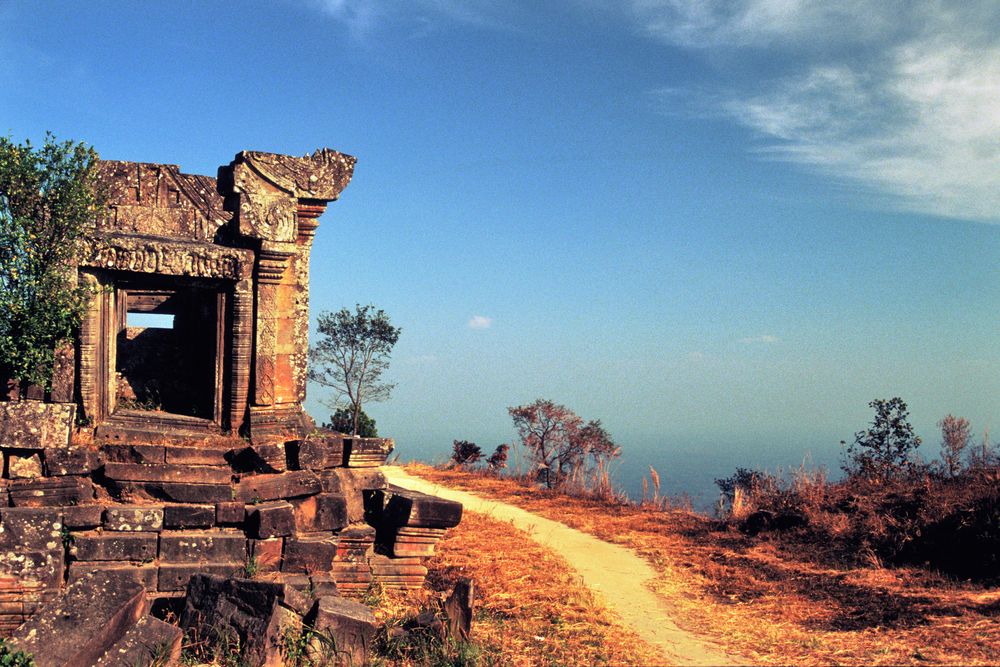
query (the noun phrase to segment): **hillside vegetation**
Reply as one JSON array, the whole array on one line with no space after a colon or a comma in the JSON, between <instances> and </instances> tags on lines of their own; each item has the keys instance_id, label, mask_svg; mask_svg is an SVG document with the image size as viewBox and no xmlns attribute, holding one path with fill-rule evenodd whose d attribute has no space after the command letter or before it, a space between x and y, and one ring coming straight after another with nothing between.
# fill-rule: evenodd
<instances>
[{"instance_id":1,"label":"hillside vegetation","mask_svg":"<svg viewBox=\"0 0 1000 667\"><path fill-rule=\"evenodd\" d=\"M1000 664L1000 592L989 578L969 579L902 557L891 562L879 555L879 550L900 543L896 528L917 525L899 520L886 507L907 507L906 516L919 517L930 511L937 487L926 490L928 477L916 477L902 486L883 484L878 491L828 483L816 476L780 485L773 493L744 498L745 510L726 519L714 519L670 507L668 502L641 504L573 497L528 482L455 468L439 469L411 463L406 470L439 483L502 500L613 542L629 546L649 560L660 573L653 587L675 611L678 623L721 644L727 650L764 664ZM803 520L778 520L784 514L774 505L774 519L766 525L748 527L747 518L762 510L767 497L782 498L785 507L796 507ZM951 509L932 510L951 516L979 492L952 495ZM873 521L867 549L851 549L863 536L856 527ZM995 472L977 472L985 481L965 488L996 489ZM962 484L940 478L941 494ZM815 515L803 510L809 498L817 502ZM971 563L980 560L979 551L965 552ZM856 504L841 501L850 493ZM906 547L894 553L912 554ZM914 496L924 499L912 505Z\"/></svg>"}]
</instances>

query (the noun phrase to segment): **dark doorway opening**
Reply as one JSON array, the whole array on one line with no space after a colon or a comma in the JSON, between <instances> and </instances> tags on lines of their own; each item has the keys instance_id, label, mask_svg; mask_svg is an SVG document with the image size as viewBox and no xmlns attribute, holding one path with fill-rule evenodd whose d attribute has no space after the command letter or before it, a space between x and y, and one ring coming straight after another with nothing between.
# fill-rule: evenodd
<instances>
[{"instance_id":1,"label":"dark doorway opening","mask_svg":"<svg viewBox=\"0 0 1000 667\"><path fill-rule=\"evenodd\" d=\"M115 358L116 384L115 392L116 414L125 411L141 411L147 413L165 413L218 421L220 390L220 338L219 330L222 296L218 290L197 286L132 285L128 283L116 285L116 304L118 327Z\"/></svg>"}]
</instances>

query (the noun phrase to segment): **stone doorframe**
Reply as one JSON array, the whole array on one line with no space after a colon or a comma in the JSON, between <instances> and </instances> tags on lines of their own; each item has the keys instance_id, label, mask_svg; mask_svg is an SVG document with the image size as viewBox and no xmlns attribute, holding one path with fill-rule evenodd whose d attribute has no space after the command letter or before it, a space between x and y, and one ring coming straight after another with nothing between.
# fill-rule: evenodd
<instances>
[{"instance_id":1,"label":"stone doorframe","mask_svg":"<svg viewBox=\"0 0 1000 667\"><path fill-rule=\"evenodd\" d=\"M143 427L160 426L213 433L240 432L247 415L254 322L252 275L255 259L253 250L222 247L213 244L176 242L107 234L96 237L79 271L80 283L90 287L91 299L81 324L78 355L78 387L82 420L94 427L106 424ZM210 282L218 295L215 349L216 366L213 417L208 419L158 412L116 411L116 337L123 323L122 280L159 276L182 283L186 280Z\"/></svg>"}]
</instances>

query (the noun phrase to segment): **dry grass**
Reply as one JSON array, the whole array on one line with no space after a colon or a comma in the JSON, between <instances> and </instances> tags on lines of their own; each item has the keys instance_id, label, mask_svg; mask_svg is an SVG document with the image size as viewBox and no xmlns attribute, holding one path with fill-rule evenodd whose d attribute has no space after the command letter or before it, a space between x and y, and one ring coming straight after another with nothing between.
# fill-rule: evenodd
<instances>
[{"instance_id":1,"label":"dry grass","mask_svg":"<svg viewBox=\"0 0 1000 667\"><path fill-rule=\"evenodd\" d=\"M506 480L411 463L407 470L429 480L496 498L559 521L606 540L631 547L652 563L660 574L653 586L676 612L676 621L686 629L718 641L726 650L763 664L833 664L856 665L922 664L1000 664L1000 591L950 579L916 568L858 567L813 557L824 548L816 544L811 553L777 539L747 537L700 516L682 511L659 511L566 497Z\"/></svg>"},{"instance_id":2,"label":"dry grass","mask_svg":"<svg viewBox=\"0 0 1000 667\"><path fill-rule=\"evenodd\" d=\"M449 530L429 565L428 587L420 591L384 595L376 614L380 620L397 619L416 612L433 599L437 591L449 590L459 577L472 577L477 588L476 611L472 638L481 651L479 664L512 665L639 665L660 663L660 655L630 631L622 627L607 610L600 606L565 561L510 524L477 514L467 513L458 527Z\"/></svg>"}]
</instances>

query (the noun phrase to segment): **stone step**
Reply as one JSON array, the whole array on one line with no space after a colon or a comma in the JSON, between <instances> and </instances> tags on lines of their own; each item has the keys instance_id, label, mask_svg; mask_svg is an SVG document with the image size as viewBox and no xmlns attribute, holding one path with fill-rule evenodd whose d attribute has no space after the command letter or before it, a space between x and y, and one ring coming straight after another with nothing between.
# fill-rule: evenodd
<instances>
[{"instance_id":1,"label":"stone step","mask_svg":"<svg viewBox=\"0 0 1000 667\"><path fill-rule=\"evenodd\" d=\"M159 482L115 481L112 487L118 498L125 500L144 499L169 503L213 504L233 500L234 487L231 483L215 484L176 482Z\"/></svg>"},{"instance_id":2,"label":"stone step","mask_svg":"<svg viewBox=\"0 0 1000 667\"><path fill-rule=\"evenodd\" d=\"M318 477L312 471L303 470L274 474L266 474L247 476L241 479L237 488L235 500L253 503L313 495L322 492L322 486Z\"/></svg>"},{"instance_id":3,"label":"stone step","mask_svg":"<svg viewBox=\"0 0 1000 667\"><path fill-rule=\"evenodd\" d=\"M158 565L151 563L136 565L111 561L70 561L68 568L68 583L71 585L82 578L95 572L103 572L118 576L131 576L137 578L143 585L148 592L157 591Z\"/></svg>"},{"instance_id":4,"label":"stone step","mask_svg":"<svg viewBox=\"0 0 1000 667\"><path fill-rule=\"evenodd\" d=\"M104 475L107 479L116 482L156 482L198 484L228 484L232 482L233 474L231 469L227 466L160 464L116 463L111 462L105 464Z\"/></svg>"},{"instance_id":5,"label":"stone step","mask_svg":"<svg viewBox=\"0 0 1000 667\"><path fill-rule=\"evenodd\" d=\"M81 504L93 501L94 495L94 488L89 479L73 476L11 480L9 484L9 495L11 504L17 507L55 507Z\"/></svg>"},{"instance_id":6,"label":"stone step","mask_svg":"<svg viewBox=\"0 0 1000 667\"><path fill-rule=\"evenodd\" d=\"M159 558L161 565L170 564L207 563L232 564L243 568L247 560L247 540L243 531L218 529L198 531L194 530L178 531L165 531L160 534L159 547Z\"/></svg>"},{"instance_id":7,"label":"stone step","mask_svg":"<svg viewBox=\"0 0 1000 667\"><path fill-rule=\"evenodd\" d=\"M118 532L158 532L163 529L164 521L164 510L163 506L139 505L111 505L105 509L102 519L102 526L105 531Z\"/></svg>"},{"instance_id":8,"label":"stone step","mask_svg":"<svg viewBox=\"0 0 1000 667\"><path fill-rule=\"evenodd\" d=\"M146 562L156 559L158 552L159 535L155 532L110 532L89 531L70 534L72 542L68 552L74 559L85 561L123 561Z\"/></svg>"},{"instance_id":9,"label":"stone step","mask_svg":"<svg viewBox=\"0 0 1000 667\"><path fill-rule=\"evenodd\" d=\"M181 591L185 590L191 577L197 574L216 575L223 577L243 577L243 565L237 567L230 563L193 563L191 564L164 564L160 566L158 578L158 591L162 592Z\"/></svg>"}]
</instances>

